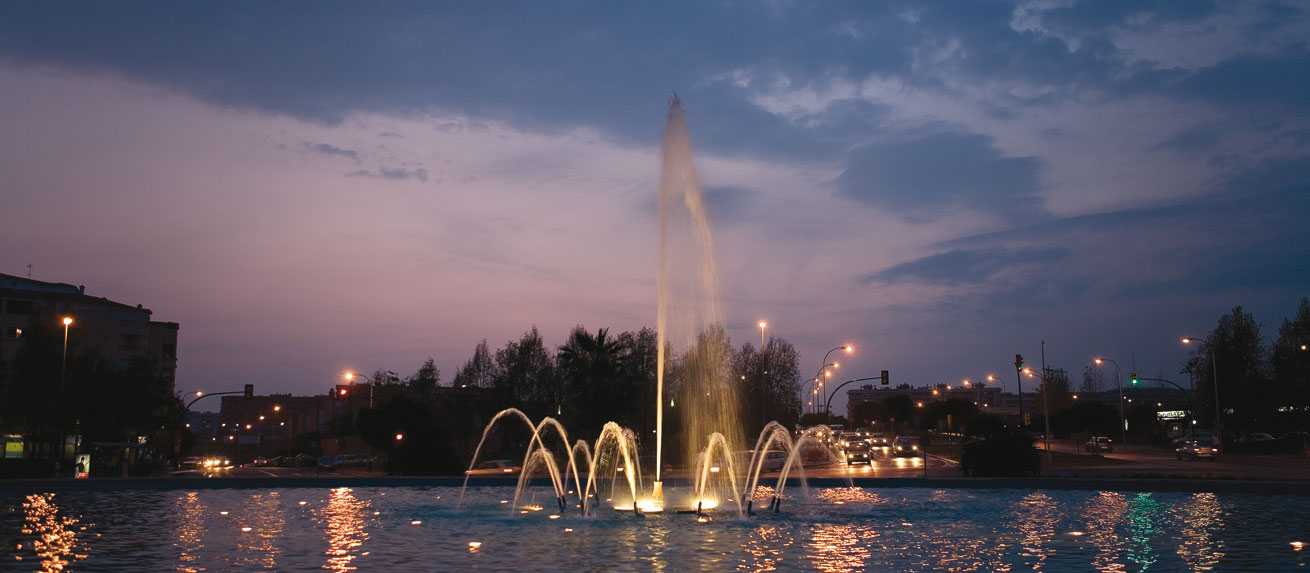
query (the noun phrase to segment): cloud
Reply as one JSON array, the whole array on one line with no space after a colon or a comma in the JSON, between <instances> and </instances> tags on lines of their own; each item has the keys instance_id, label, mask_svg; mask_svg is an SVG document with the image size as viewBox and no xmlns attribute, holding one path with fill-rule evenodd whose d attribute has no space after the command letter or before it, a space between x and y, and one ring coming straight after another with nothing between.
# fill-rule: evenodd
<instances>
[{"instance_id":1,"label":"cloud","mask_svg":"<svg viewBox=\"0 0 1310 573\"><path fill-rule=\"evenodd\" d=\"M919 137L890 139L867 145L850 153L845 171L836 180L840 194L862 203L896 212L910 219L930 221L954 212L974 209L1002 216L1032 216L1042 213L1039 195L1041 161L1032 157L1006 157L995 147L992 139L985 135L944 132Z\"/></svg>"},{"instance_id":2,"label":"cloud","mask_svg":"<svg viewBox=\"0 0 1310 573\"><path fill-rule=\"evenodd\" d=\"M880 283L884 284L907 283L947 286L984 283L1002 271L1013 270L1026 265L1056 263L1066 258L1068 254L1066 250L1058 248L1026 248L1020 249L988 248L984 249L957 249L927 256L866 275L860 280L866 284Z\"/></svg>"},{"instance_id":3,"label":"cloud","mask_svg":"<svg viewBox=\"0 0 1310 573\"><path fill-rule=\"evenodd\" d=\"M396 181L415 180L422 182L427 182L429 178L429 173L427 169L421 168L410 170L403 168L397 168L379 167L376 171L372 171L365 169L356 170L346 174L347 177L377 178Z\"/></svg>"},{"instance_id":4,"label":"cloud","mask_svg":"<svg viewBox=\"0 0 1310 573\"><path fill-rule=\"evenodd\" d=\"M325 155L332 156L340 156L349 158L357 162L361 159L360 153L354 150L340 148L326 143L316 143L304 142L303 145L308 150Z\"/></svg>"}]
</instances>

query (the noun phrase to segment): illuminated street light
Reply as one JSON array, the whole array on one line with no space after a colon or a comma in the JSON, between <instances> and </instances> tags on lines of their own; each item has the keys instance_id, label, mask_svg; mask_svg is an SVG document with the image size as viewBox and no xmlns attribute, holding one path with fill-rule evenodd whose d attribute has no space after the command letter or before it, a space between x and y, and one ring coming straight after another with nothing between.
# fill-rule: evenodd
<instances>
[{"instance_id":1,"label":"illuminated street light","mask_svg":"<svg viewBox=\"0 0 1310 573\"><path fill-rule=\"evenodd\" d=\"M1126 419L1124 411L1124 399L1121 370L1120 365L1114 360L1107 358L1095 358L1094 363L1099 365L1105 362L1109 362L1115 365L1116 369L1116 376L1119 392L1119 400L1121 436L1125 447L1127 446L1126 435Z\"/></svg>"},{"instance_id":2,"label":"illuminated street light","mask_svg":"<svg viewBox=\"0 0 1310 573\"><path fill-rule=\"evenodd\" d=\"M1184 337L1180 340L1185 344L1189 344L1194 341L1203 344L1207 349L1212 365L1212 383L1214 387L1215 399L1215 412L1214 433L1218 443L1217 448L1222 455L1223 447L1221 412L1219 400L1219 387L1217 373L1217 352L1208 341L1191 337Z\"/></svg>"},{"instance_id":3,"label":"illuminated street light","mask_svg":"<svg viewBox=\"0 0 1310 573\"><path fill-rule=\"evenodd\" d=\"M63 433L63 411L66 404L65 396L66 384L66 371L69 327L73 322L73 318L69 316L64 316L62 322L65 328L63 344L63 354L61 363L60 406L58 418L59 438L59 461L61 464L65 453L65 443Z\"/></svg>"}]
</instances>

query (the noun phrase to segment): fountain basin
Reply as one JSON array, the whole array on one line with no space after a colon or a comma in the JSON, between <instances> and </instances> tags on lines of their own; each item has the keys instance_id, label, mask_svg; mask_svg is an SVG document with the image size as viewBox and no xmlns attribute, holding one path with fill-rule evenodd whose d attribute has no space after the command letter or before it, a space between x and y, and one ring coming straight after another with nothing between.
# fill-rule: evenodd
<instances>
[{"instance_id":1,"label":"fountain basin","mask_svg":"<svg viewBox=\"0 0 1310 573\"><path fill-rule=\"evenodd\" d=\"M315 570L472 569L636 569L711 570L780 568L802 570L861 569L1022 569L1083 570L1120 564L1129 569L1182 570L1216 566L1232 570L1291 570L1306 564L1300 544L1310 532L1310 497L1277 494L1288 485L1241 482L1171 482L1179 491L1138 491L1151 480L1041 480L1045 488L1029 488L1025 482L961 480L872 480L855 488L812 479L809 497L789 494L780 513L761 511L751 518L720 510L710 520L668 512L658 518L636 519L631 512L599 511L585 518L575 511L558 512L549 483L526 489L518 507L512 507L513 480L471 481L462 508L456 508L460 479L373 479L294 484L284 480L110 480L85 482L5 483L0 490L0 545L5 568L40 569L42 561L68 560L68 568L85 570L244 569ZM949 486L1018 484L1015 488ZM688 485L672 483L671 496ZM47 485L27 492L21 485Z\"/></svg>"}]
</instances>

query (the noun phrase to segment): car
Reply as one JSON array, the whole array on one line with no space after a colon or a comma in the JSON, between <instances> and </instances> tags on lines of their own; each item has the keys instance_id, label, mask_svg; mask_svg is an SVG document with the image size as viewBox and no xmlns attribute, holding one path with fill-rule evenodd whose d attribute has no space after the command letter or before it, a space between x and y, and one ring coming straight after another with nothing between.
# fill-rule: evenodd
<instances>
[{"instance_id":1,"label":"car","mask_svg":"<svg viewBox=\"0 0 1310 573\"><path fill-rule=\"evenodd\" d=\"M492 460L479 463L474 469L465 471L467 475L476 476L504 476L517 475L522 471L522 467L511 460Z\"/></svg>"},{"instance_id":2,"label":"car","mask_svg":"<svg viewBox=\"0 0 1310 573\"><path fill-rule=\"evenodd\" d=\"M321 456L317 462L317 468L321 470L334 470L341 466L337 456Z\"/></svg>"},{"instance_id":3,"label":"car","mask_svg":"<svg viewBox=\"0 0 1310 573\"><path fill-rule=\"evenodd\" d=\"M864 463L872 465L870 450L868 444L863 441L855 441L846 449L845 454L846 464L851 465L858 463Z\"/></svg>"},{"instance_id":4,"label":"car","mask_svg":"<svg viewBox=\"0 0 1310 573\"><path fill-rule=\"evenodd\" d=\"M868 428L859 428L854 432L857 437L866 439L871 436L871 430Z\"/></svg>"},{"instance_id":5,"label":"car","mask_svg":"<svg viewBox=\"0 0 1310 573\"><path fill-rule=\"evenodd\" d=\"M200 467L202 463L202 458L194 456L190 456L182 459L179 466L183 469L196 469Z\"/></svg>"},{"instance_id":6,"label":"car","mask_svg":"<svg viewBox=\"0 0 1310 573\"><path fill-rule=\"evenodd\" d=\"M899 457L912 456L919 456L921 453L919 438L911 436L901 436L896 438L892 445L893 455Z\"/></svg>"},{"instance_id":7,"label":"car","mask_svg":"<svg viewBox=\"0 0 1310 573\"><path fill-rule=\"evenodd\" d=\"M1112 452L1114 451L1111 439L1103 436L1093 436L1084 445L1086 451L1093 452Z\"/></svg>"},{"instance_id":8,"label":"car","mask_svg":"<svg viewBox=\"0 0 1310 573\"><path fill-rule=\"evenodd\" d=\"M267 466L270 465L270 461L266 458L262 457L257 457L252 461L251 465L257 467Z\"/></svg>"},{"instance_id":9,"label":"car","mask_svg":"<svg viewBox=\"0 0 1310 573\"><path fill-rule=\"evenodd\" d=\"M1198 441L1191 441L1185 443L1176 450L1177 459L1181 460L1188 459L1192 460L1207 459L1213 461L1217 460L1218 450L1209 443Z\"/></svg>"},{"instance_id":10,"label":"car","mask_svg":"<svg viewBox=\"0 0 1310 573\"><path fill-rule=\"evenodd\" d=\"M223 457L210 457L205 459L201 462L201 466L205 469L213 470L230 468L232 464L229 458Z\"/></svg>"},{"instance_id":11,"label":"car","mask_svg":"<svg viewBox=\"0 0 1310 573\"><path fill-rule=\"evenodd\" d=\"M890 440L886 434L882 433L874 433L870 435L869 440L871 447L876 447L885 448L889 446Z\"/></svg>"}]
</instances>

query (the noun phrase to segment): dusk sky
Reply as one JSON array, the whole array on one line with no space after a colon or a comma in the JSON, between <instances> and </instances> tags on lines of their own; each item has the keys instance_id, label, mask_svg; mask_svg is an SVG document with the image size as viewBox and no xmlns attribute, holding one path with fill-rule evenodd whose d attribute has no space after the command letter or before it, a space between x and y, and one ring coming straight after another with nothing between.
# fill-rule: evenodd
<instances>
[{"instance_id":1,"label":"dusk sky","mask_svg":"<svg viewBox=\"0 0 1310 573\"><path fill-rule=\"evenodd\" d=\"M1066 368L1075 384L1094 355L1184 384L1182 335L1206 336L1222 314L1241 304L1272 339L1310 288L1310 9L1306 2L1053 2L359 2L5 2L0 12L0 272L86 286L87 293L153 309L155 320L180 322L177 390L324 393L346 369L413 372L431 355L446 385L484 337L495 349L536 324L551 347L561 345L573 325L624 331L655 325L659 143L670 90L685 101L696 167L711 207L726 317L734 345L759 344L758 320L799 348L805 377L817 370L826 349L850 342L838 380L892 372L893 382L920 385L1000 374L1014 392L1014 353L1039 366L1043 339L1049 366Z\"/></svg>"}]
</instances>

